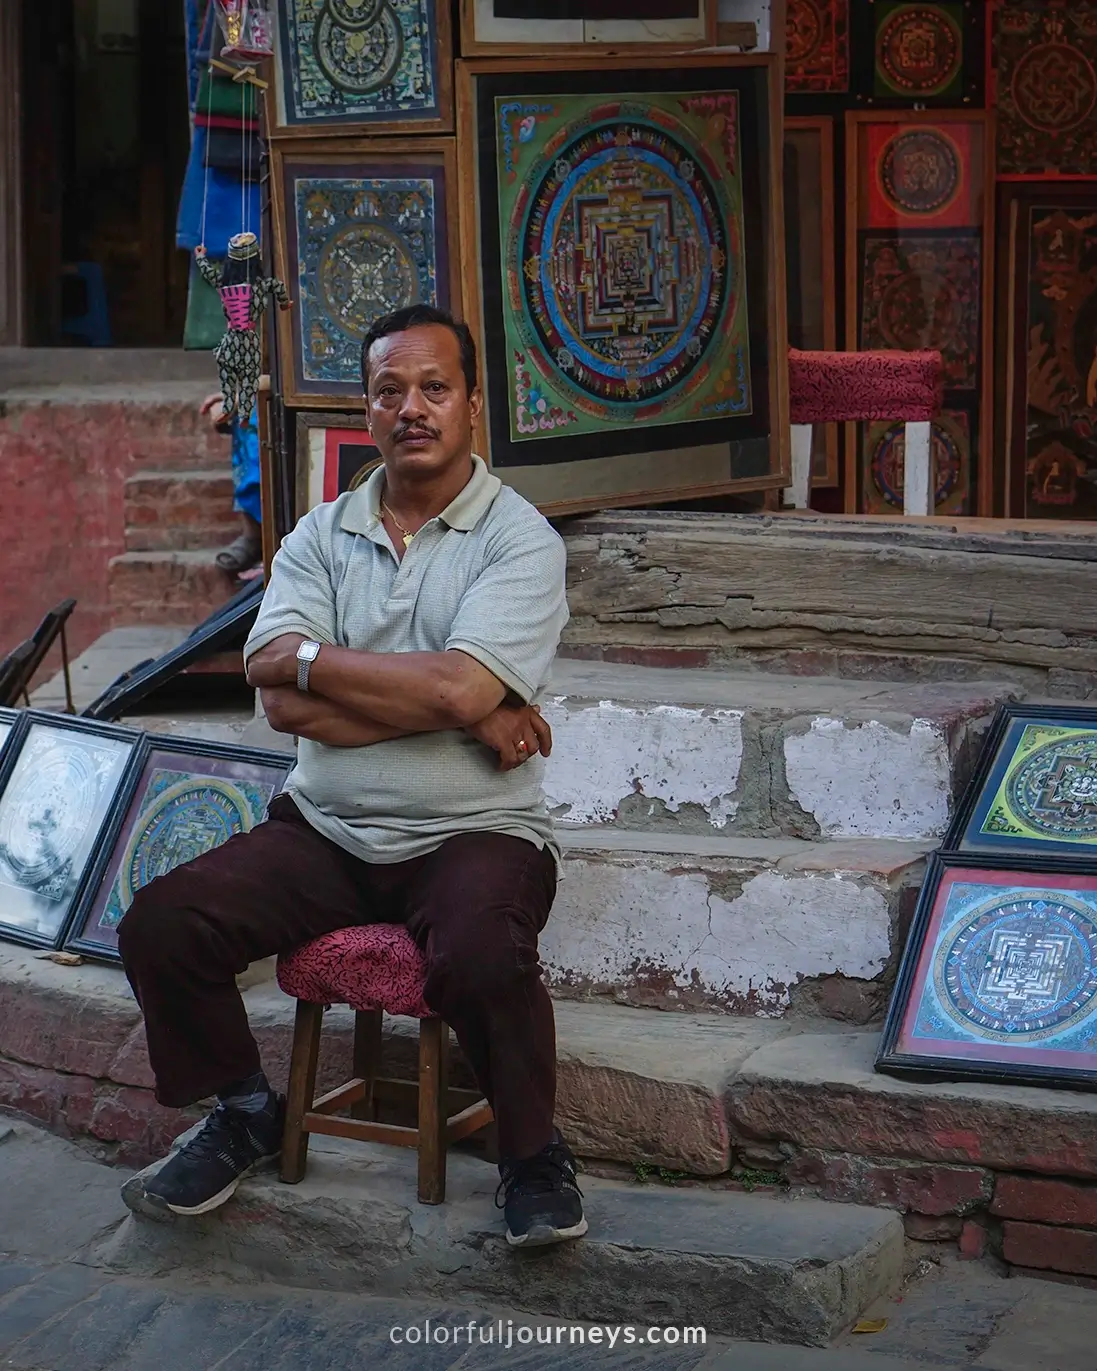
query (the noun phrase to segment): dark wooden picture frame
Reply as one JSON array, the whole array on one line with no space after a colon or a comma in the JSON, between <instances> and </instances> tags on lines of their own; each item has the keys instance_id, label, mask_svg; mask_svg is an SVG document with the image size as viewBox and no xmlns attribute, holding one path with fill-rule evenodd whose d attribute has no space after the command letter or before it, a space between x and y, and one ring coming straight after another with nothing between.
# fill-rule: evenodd
<instances>
[{"instance_id":1,"label":"dark wooden picture frame","mask_svg":"<svg viewBox=\"0 0 1097 1371\"><path fill-rule=\"evenodd\" d=\"M1061 1059L1068 1049L1046 1045L1054 1042L1054 1025L1045 1029L1036 1015L1009 1025L988 1012L990 996L981 984L972 986L962 959L967 945L974 944L973 956L989 974L992 964L984 952L986 926L977 920L994 917L995 909L980 910L978 903L960 911L946 931L942 929L947 907L938 903L943 886L951 893L953 873L973 872L992 879L997 872L1032 878L1030 882L1001 881L1001 890L1028 886L1034 895L1057 891L1093 891L1093 926L1090 930L1088 911L1073 935L1088 949L1081 953L1083 976L1071 967L1082 986L1072 998L1069 991L1062 1007L1069 1010L1074 999L1092 1005L1095 1041L1097 1037L1097 974L1088 954L1097 951L1097 871L1079 872L1075 863L1017 855L1009 858L984 854L939 852L931 856L901 964L875 1063L877 1071L917 1080L976 1081L1097 1090L1097 1058L1090 1047L1075 1052L1091 1065L1076 1068ZM949 1039L945 1013L956 1013L955 999L967 1000L974 1016L983 1018L984 1041L964 1042L961 1021L953 1016L956 1036ZM937 1050L910 1051L914 1017L927 1003L926 1016L940 1025L940 1036L925 1039ZM1027 972L1035 979L1050 968L1041 966L1039 950L1026 963L1023 943L1017 942L1018 982ZM1030 1021L1040 1035L1038 1046L1008 1040L1011 1032L1024 1030ZM933 1008L933 999L941 996L940 983L953 1002L953 1012ZM1067 1015L1060 1036L1090 1022L1088 1013L1079 1021ZM997 935L1009 940L1008 909L1004 909ZM936 959L940 977L926 994ZM998 947L993 965L1012 951ZM1014 913L1025 902L1017 898Z\"/></svg>"},{"instance_id":2,"label":"dark wooden picture frame","mask_svg":"<svg viewBox=\"0 0 1097 1371\"><path fill-rule=\"evenodd\" d=\"M1094 819L1094 839L1092 843L1006 833L985 834L982 829L1016 760L1026 729L1042 725L1091 731L1094 736L1094 753L1097 758L1097 707L1080 705L1003 704L997 710L981 750L979 760L947 832L944 850L979 857L991 855L1026 864L1033 858L1068 860L1073 870L1097 870L1097 763L1093 766L1094 802L1092 806L1083 800L1073 800L1084 809L1092 808ZM1074 778L1085 788L1086 775ZM1088 772L1088 762L1083 764L1083 771Z\"/></svg>"},{"instance_id":3,"label":"dark wooden picture frame","mask_svg":"<svg viewBox=\"0 0 1097 1371\"><path fill-rule=\"evenodd\" d=\"M953 111L959 108L975 109L982 106L986 67L985 50L986 26L984 14L986 0L944 0L957 9L961 47L957 91L947 89L939 94L913 92L906 94L876 90L876 57L879 32L877 18L880 7L908 3L908 0L852 0L851 32L852 42L852 89L859 107L876 110L892 107L937 109Z\"/></svg>"},{"instance_id":4,"label":"dark wooden picture frame","mask_svg":"<svg viewBox=\"0 0 1097 1371\"><path fill-rule=\"evenodd\" d=\"M0 750L0 851L6 852L4 809L9 786L19 772L25 750L37 727L89 740L99 739L128 746L130 752L119 760L104 784L109 787L90 799L95 808L89 811L82 829L66 850L51 852L52 869L0 857L0 873L22 864L24 880L0 879L0 895L6 890L23 890L31 900L46 900L59 906L56 922L49 933L17 924L3 917L4 909L11 905L0 900L0 938L27 946L53 948L62 946L73 916L94 877L94 873L120 805L127 800L140 765L142 735L133 729L52 712L23 710ZM69 793L73 781L57 779L53 784ZM37 769L27 788L43 781L42 771ZM43 888L53 884L57 893L43 894ZM65 869L73 862L76 869ZM44 819L52 812L47 808Z\"/></svg>"},{"instance_id":5,"label":"dark wooden picture frame","mask_svg":"<svg viewBox=\"0 0 1097 1371\"><path fill-rule=\"evenodd\" d=\"M828 115L787 115L785 119L785 201L787 294L789 315L789 347L830 351L837 349L837 278L834 179L834 119ZM803 205L790 192L789 153L798 134L818 136L819 183L816 215L801 237ZM813 487L833 487L839 485L839 426L835 423L813 425L811 483ZM818 331L807 332L803 319L796 319L797 299L804 300L803 279L814 266L820 281L821 306ZM801 187L806 193L800 199L811 199L808 187Z\"/></svg>"},{"instance_id":6,"label":"dark wooden picture frame","mask_svg":"<svg viewBox=\"0 0 1097 1371\"><path fill-rule=\"evenodd\" d=\"M895 232L906 238L944 239L952 231L961 237L978 238L980 256L980 323L978 338L977 384L969 391L950 391L946 383L944 413L953 406L971 413L975 422L978 453L972 455L970 478L976 492L970 513L984 517L991 513L994 448L994 284L995 204L993 175L994 161L994 120L992 111L943 109L923 110L874 108L847 111L845 118L846 160L845 246L845 321L846 349L861 350L861 238L862 234L861 195L864 178L860 130L866 126L891 124L909 126L968 125L981 130L981 222L958 226L897 227ZM845 424L845 507L848 514L860 513L863 499L861 424Z\"/></svg>"},{"instance_id":7,"label":"dark wooden picture frame","mask_svg":"<svg viewBox=\"0 0 1097 1371\"><path fill-rule=\"evenodd\" d=\"M279 13L275 42L276 50L270 65L273 82L267 99L269 127L271 139L296 138L320 138L351 134L376 136L452 133L454 126L453 75L454 51L450 0L431 0L434 17L434 72L437 85L436 114L422 117L402 116L397 112L374 115L355 114L344 117L297 119L289 116L285 85L286 15ZM281 6L294 0L280 0Z\"/></svg>"},{"instance_id":8,"label":"dark wooden picture frame","mask_svg":"<svg viewBox=\"0 0 1097 1371\"><path fill-rule=\"evenodd\" d=\"M68 924L63 942L66 949L107 962L118 962L119 955L111 939L95 939L87 929L93 918L106 912L104 901L109 905L114 881L119 879L127 843L142 822L149 823L148 810L142 807L148 788L145 782L154 758L166 754L185 759L202 759L228 766L263 768L277 774L267 805L279 793L295 759L287 754L195 739L146 734L141 736L136 765L123 803L116 804L109 828L101 837L96 861Z\"/></svg>"},{"instance_id":9,"label":"dark wooden picture frame","mask_svg":"<svg viewBox=\"0 0 1097 1371\"><path fill-rule=\"evenodd\" d=\"M501 477L548 514L557 515L612 506L637 505L745 490L772 490L788 486L790 471L786 309L784 271L767 267L784 258L782 99L778 57L677 53L673 57L648 55L615 61L588 56L537 62L530 59L461 60L457 65L458 145L461 181L461 241L468 321L480 348L485 407L478 429L478 450ZM486 285L483 253L498 257L497 202L485 221L481 203L480 81L486 81L484 98L506 98L501 86L549 90L557 96L594 94L594 81L610 101L614 94L674 92L676 76L705 81L697 72L710 72L720 91L737 88L749 89L756 137L752 152L761 182L754 218L745 225L760 247L761 262L747 262L747 270L761 273L763 300L750 307L751 364L759 369L756 393L765 397L764 417L752 417L755 426L764 424L764 433L733 432L737 418L706 422L721 425L719 435L685 430L702 425L668 425L664 448L650 436L632 452L628 423L600 433L600 454L584 452L567 461L553 459L543 446L522 462L508 452L505 463L492 453L491 429L502 430L508 399L490 377L502 364L502 271L498 261ZM750 443L745 462L758 470L732 477L732 465ZM585 433L565 445L593 447ZM495 139L494 127L483 137Z\"/></svg>"}]
</instances>

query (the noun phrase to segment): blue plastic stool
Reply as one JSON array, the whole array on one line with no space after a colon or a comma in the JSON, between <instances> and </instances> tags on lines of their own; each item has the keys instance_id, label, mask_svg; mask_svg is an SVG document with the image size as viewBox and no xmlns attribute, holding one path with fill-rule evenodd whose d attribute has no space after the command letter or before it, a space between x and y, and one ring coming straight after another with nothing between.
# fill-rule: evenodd
<instances>
[{"instance_id":1,"label":"blue plastic stool","mask_svg":"<svg viewBox=\"0 0 1097 1371\"><path fill-rule=\"evenodd\" d=\"M111 347L111 336L105 282L101 266L95 262L80 262L64 266L64 275L77 276L83 281L86 298L86 308L84 313L63 318L61 327L64 334L86 338L89 345L95 347Z\"/></svg>"}]
</instances>

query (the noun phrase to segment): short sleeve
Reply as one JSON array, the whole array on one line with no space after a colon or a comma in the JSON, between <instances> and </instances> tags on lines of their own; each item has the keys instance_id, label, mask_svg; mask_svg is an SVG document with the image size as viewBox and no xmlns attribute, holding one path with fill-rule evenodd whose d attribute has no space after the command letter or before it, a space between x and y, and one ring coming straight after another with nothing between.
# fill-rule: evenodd
<instances>
[{"instance_id":1,"label":"short sleeve","mask_svg":"<svg viewBox=\"0 0 1097 1371\"><path fill-rule=\"evenodd\" d=\"M462 651L479 662L525 702L530 704L545 683L563 631L569 617L565 594L566 552L563 542L546 521L537 516L501 533L491 550L485 568L460 601L445 649Z\"/></svg>"},{"instance_id":2,"label":"short sleeve","mask_svg":"<svg viewBox=\"0 0 1097 1371\"><path fill-rule=\"evenodd\" d=\"M257 618L244 647L245 663L259 650L285 634L300 633L311 639L331 645L336 643L335 599L329 560L324 552L323 532L314 513L305 516L287 536L273 559L270 582L265 592Z\"/></svg>"}]
</instances>

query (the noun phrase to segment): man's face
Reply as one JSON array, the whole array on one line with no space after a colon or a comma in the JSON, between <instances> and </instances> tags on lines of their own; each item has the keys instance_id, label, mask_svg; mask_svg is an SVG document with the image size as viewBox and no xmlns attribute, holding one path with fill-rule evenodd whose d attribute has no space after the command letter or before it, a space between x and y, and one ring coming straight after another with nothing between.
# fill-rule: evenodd
<instances>
[{"instance_id":1,"label":"man's face","mask_svg":"<svg viewBox=\"0 0 1097 1371\"><path fill-rule=\"evenodd\" d=\"M369 428L388 470L406 476L425 478L439 475L458 463L468 461L472 447L472 427L482 408L479 390L467 395L458 340L452 330L440 324L424 324L380 339L370 348L367 411Z\"/></svg>"}]
</instances>

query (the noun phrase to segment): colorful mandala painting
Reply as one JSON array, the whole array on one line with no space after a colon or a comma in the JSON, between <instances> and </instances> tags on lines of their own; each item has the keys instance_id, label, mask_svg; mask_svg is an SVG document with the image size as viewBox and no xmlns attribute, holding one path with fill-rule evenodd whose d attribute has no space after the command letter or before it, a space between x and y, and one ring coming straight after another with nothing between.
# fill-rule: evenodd
<instances>
[{"instance_id":1,"label":"colorful mandala painting","mask_svg":"<svg viewBox=\"0 0 1097 1371\"><path fill-rule=\"evenodd\" d=\"M859 344L860 349L941 350L944 359L945 389L975 389L979 382L981 315L981 254L978 234L956 234L926 236L869 234L862 235L861 294Z\"/></svg>"},{"instance_id":2,"label":"colorful mandala painting","mask_svg":"<svg viewBox=\"0 0 1097 1371\"><path fill-rule=\"evenodd\" d=\"M850 87L850 23L849 0L788 0L785 86L787 93L846 93Z\"/></svg>"},{"instance_id":3,"label":"colorful mandala painting","mask_svg":"<svg viewBox=\"0 0 1097 1371\"><path fill-rule=\"evenodd\" d=\"M976 830L980 836L1097 846L1097 730L1032 724L1024 726L1012 752L1006 772Z\"/></svg>"},{"instance_id":4,"label":"colorful mandala painting","mask_svg":"<svg viewBox=\"0 0 1097 1371\"><path fill-rule=\"evenodd\" d=\"M999 0L992 14L993 104L997 111L997 162L999 176L1042 178L1097 177L1097 0Z\"/></svg>"},{"instance_id":5,"label":"colorful mandala painting","mask_svg":"<svg viewBox=\"0 0 1097 1371\"><path fill-rule=\"evenodd\" d=\"M444 202L440 169L423 167L421 174L342 177L291 175L292 211L295 226L297 277L294 289L297 342L303 384L322 383L321 390L340 385L360 389L362 340L371 323L381 315L414 302L439 303L439 280L447 281L444 227ZM449 293L443 289L441 304Z\"/></svg>"},{"instance_id":6,"label":"colorful mandala painting","mask_svg":"<svg viewBox=\"0 0 1097 1371\"><path fill-rule=\"evenodd\" d=\"M280 28L281 86L286 124L371 123L439 118L439 52L434 24L435 0L285 0Z\"/></svg>"},{"instance_id":7,"label":"colorful mandala painting","mask_svg":"<svg viewBox=\"0 0 1097 1371\"><path fill-rule=\"evenodd\" d=\"M950 3L905 3L901 0L874 5L876 23L874 85L875 95L922 101L959 101L963 92L963 29L964 7L960 0Z\"/></svg>"},{"instance_id":8,"label":"colorful mandala painting","mask_svg":"<svg viewBox=\"0 0 1097 1371\"><path fill-rule=\"evenodd\" d=\"M1012 883L957 879L942 891L931 969L914 1012L911 1043L958 1043L1024 1046L1052 1046L1060 1052L1093 1053L1097 1041L1097 895L1091 890L1065 890L1057 887L1062 878L1024 876L1012 872Z\"/></svg>"},{"instance_id":9,"label":"colorful mandala painting","mask_svg":"<svg viewBox=\"0 0 1097 1371\"><path fill-rule=\"evenodd\" d=\"M740 96L735 90L684 94L654 93L608 97L575 95L527 102L494 100L501 256L505 281L504 316L511 442L534 441L557 432L592 433L626 424L668 425L748 415L752 412L740 154Z\"/></svg>"},{"instance_id":10,"label":"colorful mandala painting","mask_svg":"<svg viewBox=\"0 0 1097 1371\"><path fill-rule=\"evenodd\" d=\"M898 124L884 121L859 125L867 168L867 228L967 228L981 223L983 208L982 157L973 156L975 140L983 140L983 126L960 122Z\"/></svg>"},{"instance_id":11,"label":"colorful mandala painting","mask_svg":"<svg viewBox=\"0 0 1097 1371\"><path fill-rule=\"evenodd\" d=\"M276 786L159 768L150 774L141 796L136 822L130 828L108 899L95 927L99 932L115 930L137 892L153 879L221 845L235 834L248 831L262 820Z\"/></svg>"},{"instance_id":12,"label":"colorful mandala painting","mask_svg":"<svg viewBox=\"0 0 1097 1371\"><path fill-rule=\"evenodd\" d=\"M971 513L971 436L969 414L962 410L945 409L932 426L932 455L935 485L935 513L942 515L962 515ZM905 423L872 423L864 426L864 512L869 514L902 513L904 504Z\"/></svg>"}]
</instances>

